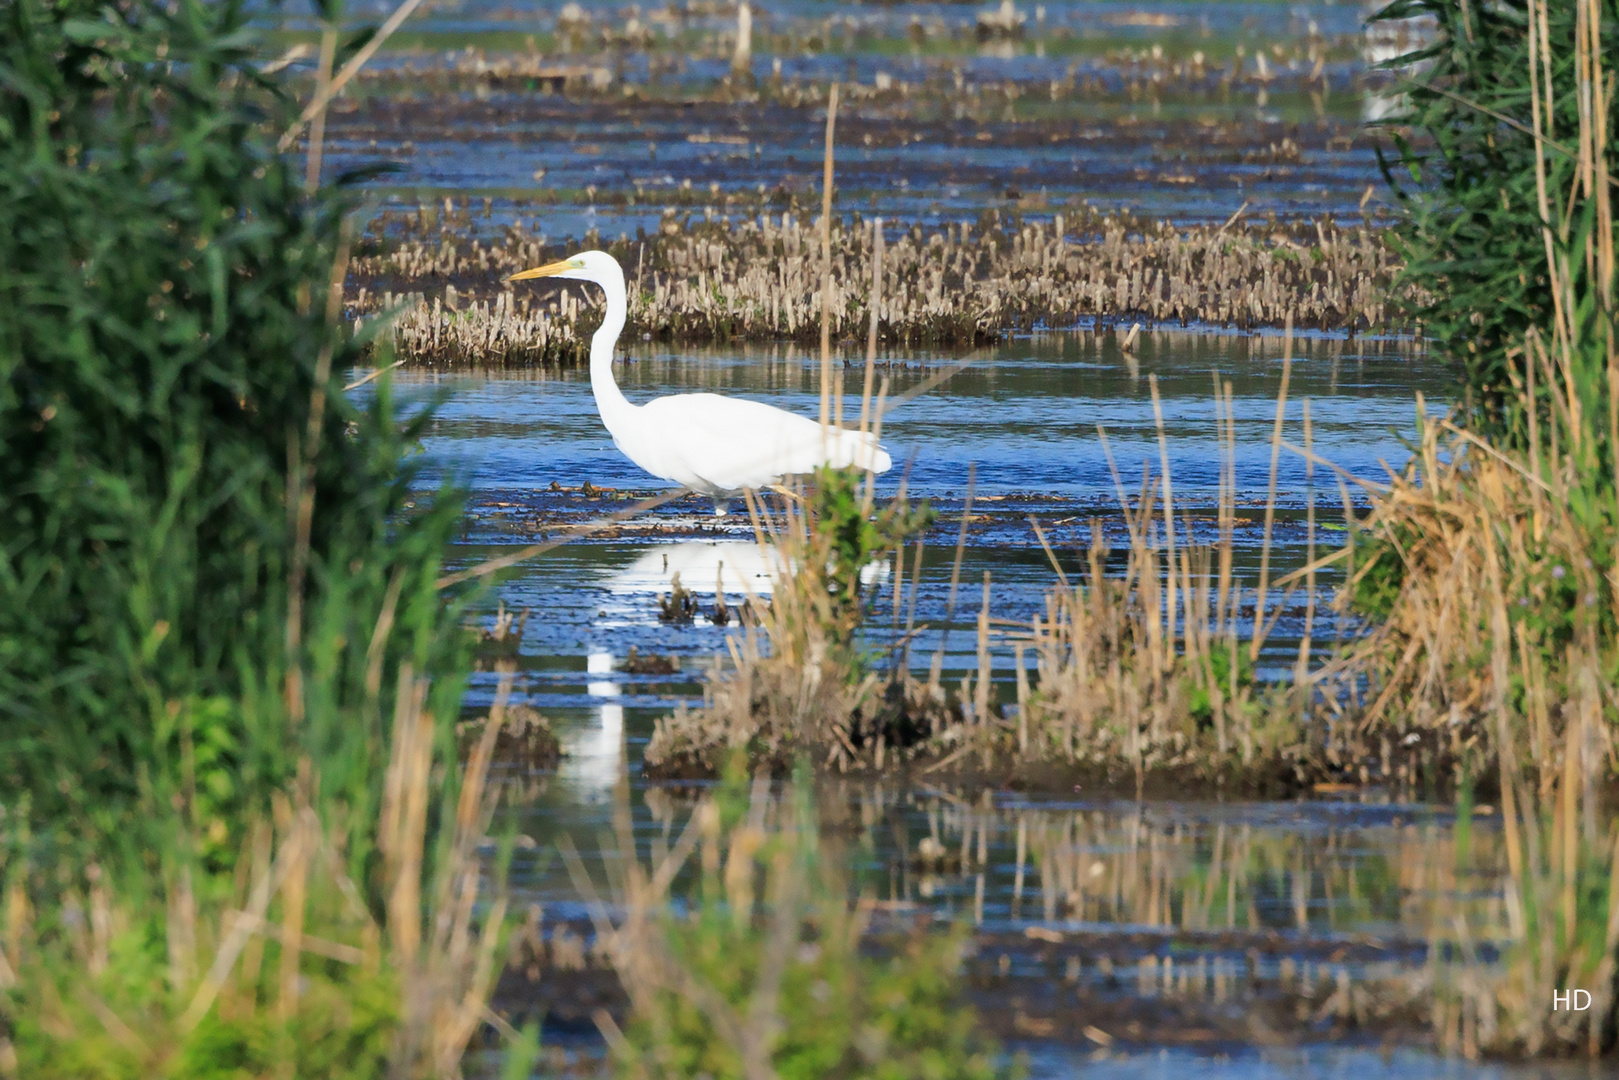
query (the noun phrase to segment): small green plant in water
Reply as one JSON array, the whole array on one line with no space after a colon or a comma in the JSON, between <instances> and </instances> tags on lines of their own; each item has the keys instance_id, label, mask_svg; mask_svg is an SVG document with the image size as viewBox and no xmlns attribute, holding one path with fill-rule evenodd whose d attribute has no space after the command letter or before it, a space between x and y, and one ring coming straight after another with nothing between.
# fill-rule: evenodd
<instances>
[{"instance_id":1,"label":"small green plant in water","mask_svg":"<svg viewBox=\"0 0 1619 1080\"><path fill-rule=\"evenodd\" d=\"M926 500L916 504L898 498L872 512L864 488L864 474L861 470L823 467L817 470L811 501L811 534L814 553L824 556L827 568L827 630L838 647L850 649L866 612L860 573L868 566L902 548L908 539L930 527L937 514Z\"/></svg>"},{"instance_id":2,"label":"small green plant in water","mask_svg":"<svg viewBox=\"0 0 1619 1080\"><path fill-rule=\"evenodd\" d=\"M1344 592L1346 608L1352 613L1376 621L1382 621L1392 613L1399 599L1406 575L1405 561L1400 548L1393 540L1369 534L1352 538L1354 563L1352 573Z\"/></svg>"},{"instance_id":3,"label":"small green plant in water","mask_svg":"<svg viewBox=\"0 0 1619 1080\"><path fill-rule=\"evenodd\" d=\"M1251 691L1254 686L1254 665L1245 647L1236 649L1233 669L1232 650L1219 643L1209 651L1208 673L1226 701L1235 701L1243 697L1244 691ZM1186 710L1201 731L1211 729L1214 723L1214 701L1211 687L1191 678L1186 678Z\"/></svg>"}]
</instances>

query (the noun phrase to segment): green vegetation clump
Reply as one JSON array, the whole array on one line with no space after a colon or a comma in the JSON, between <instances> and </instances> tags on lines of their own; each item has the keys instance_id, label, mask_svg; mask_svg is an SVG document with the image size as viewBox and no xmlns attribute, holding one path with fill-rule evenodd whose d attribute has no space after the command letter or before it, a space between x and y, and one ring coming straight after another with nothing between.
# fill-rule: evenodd
<instances>
[{"instance_id":1,"label":"green vegetation clump","mask_svg":"<svg viewBox=\"0 0 1619 1080\"><path fill-rule=\"evenodd\" d=\"M1236 650L1216 648L1209 651L1203 682L1194 676L1183 676L1183 688L1186 699L1186 711L1201 733L1214 728L1216 700L1238 701L1252 696L1255 685L1255 666L1246 648Z\"/></svg>"},{"instance_id":2,"label":"green vegetation clump","mask_svg":"<svg viewBox=\"0 0 1619 1080\"><path fill-rule=\"evenodd\" d=\"M862 470L822 467L816 471L811 497L813 504L809 556L825 563L826 607L824 615L830 638L839 649L853 650L855 635L866 614L869 598L862 589L861 574L875 561L888 558L905 546L908 538L924 533L937 516L928 500L914 504L902 499L891 500L873 511ZM849 653L849 678L854 681L865 674L865 664Z\"/></svg>"},{"instance_id":3,"label":"green vegetation clump","mask_svg":"<svg viewBox=\"0 0 1619 1080\"><path fill-rule=\"evenodd\" d=\"M277 87L258 74L244 4L4 0L0 15L0 333L0 782L43 820L72 820L100 839L145 821L141 808L183 798L239 841L242 816L293 775L300 756L315 756L330 787L362 786L399 661L409 658L420 675L458 671L460 646L432 585L460 506L452 492L414 507L409 451L428 416L401 424L384 381L367 408L345 398L342 380L362 350L328 311L346 257L343 218L356 204L346 184L306 194L296 162L276 152L275 139L295 115ZM392 633L372 644L385 596L393 595ZM452 678L435 691L442 715L460 690Z\"/></svg>"},{"instance_id":4,"label":"green vegetation clump","mask_svg":"<svg viewBox=\"0 0 1619 1080\"><path fill-rule=\"evenodd\" d=\"M502 901L480 905L474 861L493 806L483 781L498 723L459 770L453 731L469 656L459 610L436 586L461 507L453 488L422 497L412 449L431 412L402 418L384 375L363 406L345 397L344 376L363 354L340 318L355 178L310 191L276 142L296 120L297 104L262 73L247 2L0 0L0 836L0 1074L49 1077L450 1076L482 1018L504 920Z\"/></svg>"},{"instance_id":5,"label":"green vegetation clump","mask_svg":"<svg viewBox=\"0 0 1619 1080\"><path fill-rule=\"evenodd\" d=\"M1512 445L1525 446L1530 430L1521 400L1526 384L1523 337L1534 328L1549 329L1556 313L1558 284L1546 267L1552 250L1594 243L1595 204L1579 182L1582 167L1575 137L1582 124L1575 47L1586 1L1527 4L1522 0L1483 4L1464 0L1396 0L1374 16L1374 22L1431 16L1439 27L1432 43L1388 63L1396 71L1410 71L1409 108L1387 127L1395 153L1382 159L1385 176L1409 215L1401 234L1407 289L1398 290L1414 319L1454 357L1462 372L1466 405L1478 430ZM1619 1L1599 0L1601 60L1609 72L1619 67ZM1582 255L1568 262L1573 279L1562 286L1580 295L1595 289L1600 268ZM1594 384L1603 382L1605 363L1592 357L1579 377ZM1605 131L1619 131L1619 98L1607 97ZM1537 38L1537 91L1531 84L1531 29ZM1542 380L1534 404L1545 415L1552 408ZM1611 140L1606 150L1610 170L1619 160ZM1405 137L1402 127L1421 132L1421 143ZM1537 182L1536 157L1544 162L1544 177ZM1536 142L1537 125L1550 136Z\"/></svg>"},{"instance_id":6,"label":"green vegetation clump","mask_svg":"<svg viewBox=\"0 0 1619 1080\"><path fill-rule=\"evenodd\" d=\"M925 741L945 712L944 696L913 682L904 671L882 672L858 639L872 594L860 578L874 563L901 556L908 538L925 530L935 515L930 505L897 498L876 507L863 470L823 468L816 471L812 484L793 493L774 512L762 501L749 503L757 533L769 536L780 561L768 603L750 599L747 635L732 644L731 665L716 665L701 709L680 708L658 722L645 756L649 776L716 776L734 749L745 748L758 771L784 775L801 752L838 769L884 761L888 751L904 751Z\"/></svg>"}]
</instances>

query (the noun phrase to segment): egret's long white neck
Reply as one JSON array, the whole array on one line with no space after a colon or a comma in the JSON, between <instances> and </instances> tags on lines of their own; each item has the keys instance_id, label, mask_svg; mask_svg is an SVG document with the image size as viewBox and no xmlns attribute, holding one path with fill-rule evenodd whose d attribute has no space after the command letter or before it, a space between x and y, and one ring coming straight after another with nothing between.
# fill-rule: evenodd
<instances>
[{"instance_id":1,"label":"egret's long white neck","mask_svg":"<svg viewBox=\"0 0 1619 1080\"><path fill-rule=\"evenodd\" d=\"M605 426L616 435L618 427L627 420L635 407L624 396L617 385L612 372L614 347L627 319L626 289L621 270L614 264L595 279L605 292L605 314L601 325L592 338L590 354L590 370L592 391Z\"/></svg>"}]
</instances>

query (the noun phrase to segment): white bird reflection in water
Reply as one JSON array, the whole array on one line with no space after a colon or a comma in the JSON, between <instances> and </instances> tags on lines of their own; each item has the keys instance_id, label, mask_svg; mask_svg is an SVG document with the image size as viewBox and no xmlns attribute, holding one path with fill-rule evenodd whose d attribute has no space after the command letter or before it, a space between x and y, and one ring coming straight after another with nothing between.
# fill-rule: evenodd
<instances>
[{"instance_id":1,"label":"white bird reflection in water","mask_svg":"<svg viewBox=\"0 0 1619 1080\"><path fill-rule=\"evenodd\" d=\"M745 540L695 540L649 547L626 566L611 573L605 581L606 591L620 602L609 601L592 624L597 631L655 623L658 609L648 598L671 592L674 577L703 601L693 622L706 626L714 590L722 588L733 608L747 597L766 598L773 592L773 577L786 565L778 552ZM595 651L588 654L586 692L599 722L568 737L558 775L574 783L585 798L606 797L622 774L625 763L623 689L611 677L616 659L610 651ZM862 571L865 584L880 583L887 575L888 565L874 561Z\"/></svg>"},{"instance_id":2,"label":"white bird reflection in water","mask_svg":"<svg viewBox=\"0 0 1619 1080\"><path fill-rule=\"evenodd\" d=\"M762 548L757 542L742 540L702 540L652 546L629 565L613 573L606 585L612 594L628 597L669 593L674 578L678 573L682 587L701 596L710 596L719 585L733 602L750 594L764 599L773 592L774 578L787 568L786 561L775 548ZM885 580L889 572L888 563L878 560L862 569L861 582L868 586Z\"/></svg>"},{"instance_id":3,"label":"white bird reflection in water","mask_svg":"<svg viewBox=\"0 0 1619 1080\"><path fill-rule=\"evenodd\" d=\"M721 582L727 594L766 596L772 591L774 574L782 564L781 556L772 549L763 549L757 542L745 540L716 540L712 541L687 541L650 547L628 566L616 571L607 583L610 592L621 595L665 593L670 590L673 577L678 574L683 587L694 592L709 593Z\"/></svg>"},{"instance_id":4,"label":"white bird reflection in water","mask_svg":"<svg viewBox=\"0 0 1619 1080\"><path fill-rule=\"evenodd\" d=\"M569 741L558 773L573 782L587 795L606 795L621 776L624 768L624 708L616 700L621 694L621 687L609 678L594 678L587 682L586 690L598 715L599 725L575 734ZM587 656L587 674L591 676L610 676L615 658L608 652L594 652Z\"/></svg>"}]
</instances>

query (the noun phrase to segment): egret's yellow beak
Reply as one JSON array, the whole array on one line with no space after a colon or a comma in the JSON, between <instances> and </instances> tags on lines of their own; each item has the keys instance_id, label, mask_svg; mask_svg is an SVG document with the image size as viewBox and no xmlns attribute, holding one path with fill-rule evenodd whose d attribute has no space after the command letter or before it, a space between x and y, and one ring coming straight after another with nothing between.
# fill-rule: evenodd
<instances>
[{"instance_id":1,"label":"egret's yellow beak","mask_svg":"<svg viewBox=\"0 0 1619 1080\"><path fill-rule=\"evenodd\" d=\"M513 275L506 280L511 282L556 276L569 271L583 268L574 260L564 260L536 268L526 270Z\"/></svg>"}]
</instances>

